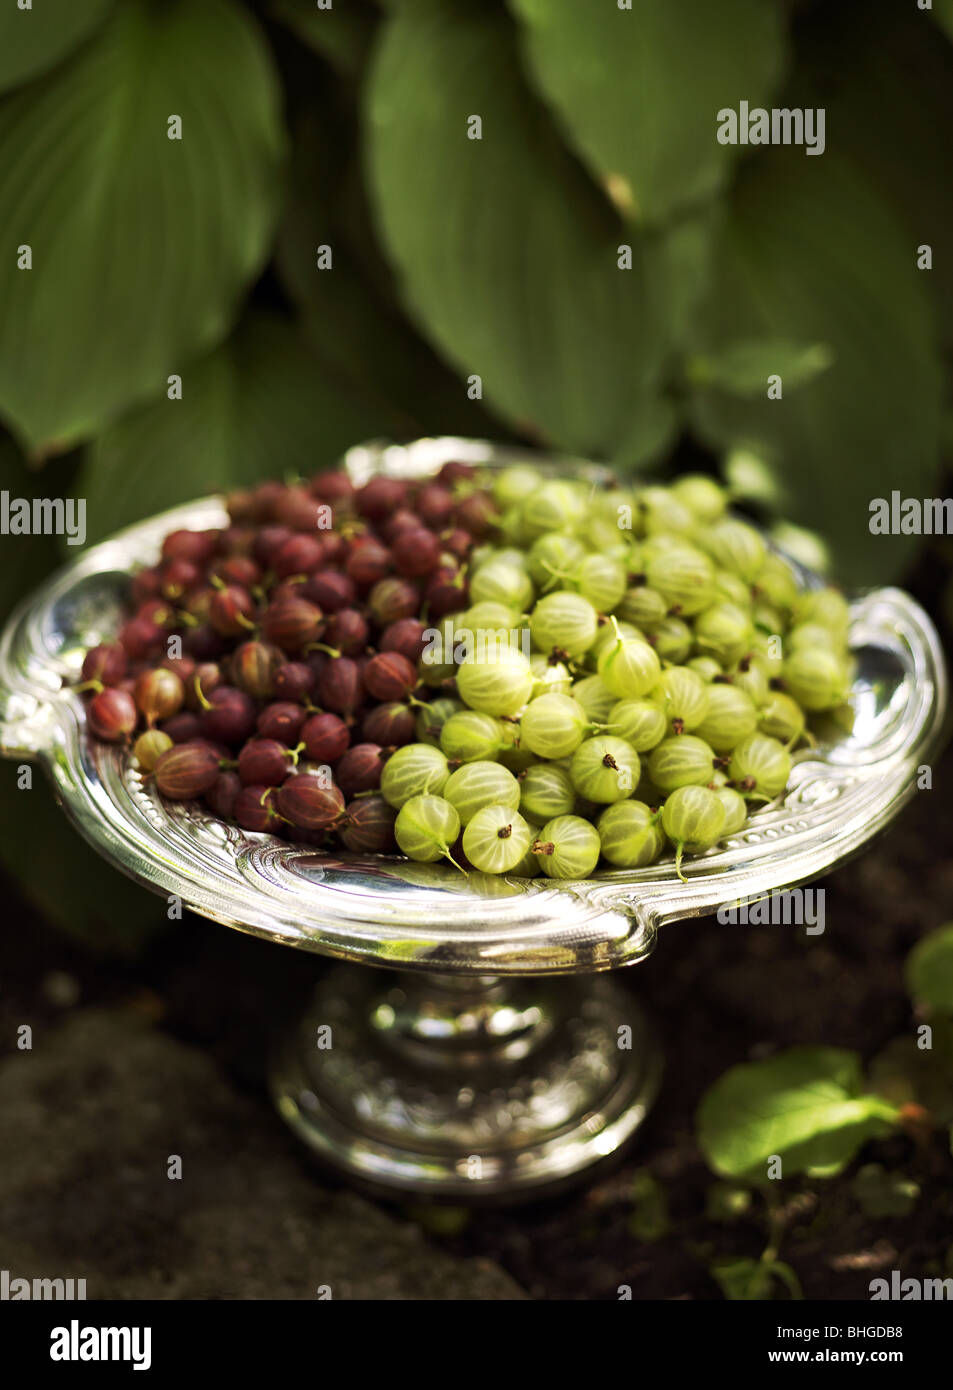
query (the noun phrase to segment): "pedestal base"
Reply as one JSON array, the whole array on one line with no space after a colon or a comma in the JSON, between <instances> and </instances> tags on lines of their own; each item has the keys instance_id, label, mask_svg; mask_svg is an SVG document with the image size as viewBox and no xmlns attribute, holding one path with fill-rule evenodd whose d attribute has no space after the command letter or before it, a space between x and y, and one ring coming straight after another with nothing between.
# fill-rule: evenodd
<instances>
[{"instance_id":1,"label":"pedestal base","mask_svg":"<svg viewBox=\"0 0 953 1390\"><path fill-rule=\"evenodd\" d=\"M504 981L433 975L385 977L378 971L339 966L320 986L308 1011L281 1048L272 1071L272 1089L280 1114L313 1152L367 1186L385 1193L464 1200L526 1200L567 1182L616 1153L640 1125L656 1093L662 1064L659 1047L639 1007L607 977Z\"/></svg>"}]
</instances>

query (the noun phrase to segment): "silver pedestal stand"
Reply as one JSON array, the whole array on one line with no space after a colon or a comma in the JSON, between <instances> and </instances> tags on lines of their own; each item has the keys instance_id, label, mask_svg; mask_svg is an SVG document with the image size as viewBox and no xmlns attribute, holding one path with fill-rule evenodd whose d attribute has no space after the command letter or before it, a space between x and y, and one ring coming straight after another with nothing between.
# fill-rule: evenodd
<instances>
[{"instance_id":1,"label":"silver pedestal stand","mask_svg":"<svg viewBox=\"0 0 953 1390\"><path fill-rule=\"evenodd\" d=\"M852 602L851 644L857 659L854 732L800 756L787 792L716 850L687 862L681 883L670 859L638 872L614 871L577 883L496 879L390 858L335 857L225 825L195 807L164 803L134 769L128 755L87 738L82 700L72 691L86 647L116 632L131 568L156 556L162 537L174 527L213 527L225 520L220 499L178 507L82 554L13 615L0 643L0 748L8 757L41 761L68 816L97 852L146 886L228 926L290 946L393 972L336 966L277 1052L271 1083L279 1113L315 1153L376 1190L467 1200L521 1198L552 1189L616 1154L642 1121L659 1085L660 1051L639 1007L601 972L644 959L662 925L817 878L884 828L915 790L917 771L934 753L946 704L945 670L938 639L927 617L906 594L891 588L868 593ZM358 482L375 472L421 477L452 457L497 467L527 457L476 441L437 439L402 447L372 445L352 450L344 460ZM551 472L597 473L579 460L550 460Z\"/></svg>"}]
</instances>

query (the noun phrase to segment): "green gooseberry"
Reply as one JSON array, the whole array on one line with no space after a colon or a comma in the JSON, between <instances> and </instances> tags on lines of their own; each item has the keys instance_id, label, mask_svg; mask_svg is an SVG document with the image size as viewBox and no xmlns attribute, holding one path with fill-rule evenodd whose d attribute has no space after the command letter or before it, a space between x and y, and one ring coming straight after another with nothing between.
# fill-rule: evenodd
<instances>
[{"instance_id":1,"label":"green gooseberry","mask_svg":"<svg viewBox=\"0 0 953 1390\"><path fill-rule=\"evenodd\" d=\"M639 753L648 752L659 744L665 737L668 731L668 725L665 713L660 703L649 699L623 699L614 705L609 715L606 728L607 732L626 741Z\"/></svg>"},{"instance_id":2,"label":"green gooseberry","mask_svg":"<svg viewBox=\"0 0 953 1390\"><path fill-rule=\"evenodd\" d=\"M605 645L599 656L597 666L598 674L608 688L620 698L640 698L654 688L661 674L661 664L655 649L642 639L626 639L619 636L615 643Z\"/></svg>"},{"instance_id":3,"label":"green gooseberry","mask_svg":"<svg viewBox=\"0 0 953 1390\"><path fill-rule=\"evenodd\" d=\"M538 833L531 847L543 872L550 878L577 880L586 878L597 865L601 851L600 837L595 827L587 820L574 815L563 815L548 821Z\"/></svg>"},{"instance_id":4,"label":"green gooseberry","mask_svg":"<svg viewBox=\"0 0 953 1390\"><path fill-rule=\"evenodd\" d=\"M460 628L476 632L483 630L495 631L501 629L508 631L519 627L521 616L517 610L496 600L484 600L474 604L455 618Z\"/></svg>"},{"instance_id":5,"label":"green gooseberry","mask_svg":"<svg viewBox=\"0 0 953 1390\"><path fill-rule=\"evenodd\" d=\"M526 703L532 691L535 679L529 660L518 648L510 645L493 644L472 653L456 670L458 694L468 706L481 712L497 716L515 715Z\"/></svg>"},{"instance_id":6,"label":"green gooseberry","mask_svg":"<svg viewBox=\"0 0 953 1390\"><path fill-rule=\"evenodd\" d=\"M664 619L647 630L647 639L655 649L661 661L680 664L686 660L692 652L694 641L692 629L682 619L668 614Z\"/></svg>"},{"instance_id":7,"label":"green gooseberry","mask_svg":"<svg viewBox=\"0 0 953 1390\"><path fill-rule=\"evenodd\" d=\"M578 749L590 727L591 721L582 705L571 696L554 693L543 695L531 701L523 713L520 725L520 746L542 758L553 759L569 756Z\"/></svg>"},{"instance_id":8,"label":"green gooseberry","mask_svg":"<svg viewBox=\"0 0 953 1390\"><path fill-rule=\"evenodd\" d=\"M663 621L667 613L668 605L660 592L645 584L638 584L628 587L616 608L616 616L622 621L634 625L638 628L650 627Z\"/></svg>"},{"instance_id":9,"label":"green gooseberry","mask_svg":"<svg viewBox=\"0 0 953 1390\"><path fill-rule=\"evenodd\" d=\"M574 567L568 585L591 603L599 613L608 613L614 610L625 594L627 579L625 567L617 557L603 553L592 553L587 555Z\"/></svg>"},{"instance_id":10,"label":"green gooseberry","mask_svg":"<svg viewBox=\"0 0 953 1390\"><path fill-rule=\"evenodd\" d=\"M758 712L751 698L742 690L731 684L723 683L712 683L708 688L708 706L705 717L696 730L697 736L705 741L719 754L727 753L756 730L758 723Z\"/></svg>"},{"instance_id":11,"label":"green gooseberry","mask_svg":"<svg viewBox=\"0 0 953 1390\"><path fill-rule=\"evenodd\" d=\"M767 668L765 659L757 655L745 655L728 675L731 683L747 694L758 710L767 702L771 692Z\"/></svg>"},{"instance_id":12,"label":"green gooseberry","mask_svg":"<svg viewBox=\"0 0 953 1390\"><path fill-rule=\"evenodd\" d=\"M537 538L529 549L527 560L528 570L540 592L544 593L560 583L582 560L586 553L584 545L574 536L557 533L547 533Z\"/></svg>"},{"instance_id":13,"label":"green gooseberry","mask_svg":"<svg viewBox=\"0 0 953 1390\"><path fill-rule=\"evenodd\" d=\"M522 534L531 539L548 532L572 532L575 528L574 524L580 512L579 490L566 480L550 480L544 482L535 491L524 498L521 505Z\"/></svg>"},{"instance_id":14,"label":"green gooseberry","mask_svg":"<svg viewBox=\"0 0 953 1390\"><path fill-rule=\"evenodd\" d=\"M603 857L614 866L622 868L640 868L654 863L663 851L665 842L658 813L652 811L645 803L631 799L608 806L598 818L597 827Z\"/></svg>"},{"instance_id":15,"label":"green gooseberry","mask_svg":"<svg viewBox=\"0 0 953 1390\"><path fill-rule=\"evenodd\" d=\"M495 761L481 760L466 763L450 775L442 790L442 796L453 805L463 826L467 826L477 811L488 805L504 806L515 810L519 807L521 793L520 784L511 772Z\"/></svg>"},{"instance_id":16,"label":"green gooseberry","mask_svg":"<svg viewBox=\"0 0 953 1390\"><path fill-rule=\"evenodd\" d=\"M749 585L754 581L762 568L767 551L763 538L755 528L735 518L726 517L699 531L696 542L704 548L718 566L736 574Z\"/></svg>"},{"instance_id":17,"label":"green gooseberry","mask_svg":"<svg viewBox=\"0 0 953 1390\"><path fill-rule=\"evenodd\" d=\"M769 634L782 634L787 630L788 622L783 611L764 602L756 602L751 610L751 620L754 627Z\"/></svg>"},{"instance_id":18,"label":"green gooseberry","mask_svg":"<svg viewBox=\"0 0 953 1390\"><path fill-rule=\"evenodd\" d=\"M671 494L690 511L697 521L704 523L711 523L720 519L725 513L728 503L726 490L714 480L703 474L685 474L672 484Z\"/></svg>"},{"instance_id":19,"label":"green gooseberry","mask_svg":"<svg viewBox=\"0 0 953 1390\"><path fill-rule=\"evenodd\" d=\"M650 753L647 764L648 774L652 782L664 793L669 793L688 785L705 785L711 781L714 770L714 752L710 745L694 735L684 734L667 738Z\"/></svg>"},{"instance_id":20,"label":"green gooseberry","mask_svg":"<svg viewBox=\"0 0 953 1390\"><path fill-rule=\"evenodd\" d=\"M632 795L640 778L640 758L634 748L623 740L612 735L598 735L584 741L573 755L570 771L571 780L579 795L595 803L606 804L626 799Z\"/></svg>"},{"instance_id":21,"label":"green gooseberry","mask_svg":"<svg viewBox=\"0 0 953 1390\"><path fill-rule=\"evenodd\" d=\"M662 827L667 837L676 846L676 873L684 881L681 865L684 852L699 853L714 846L722 837L726 818L726 810L718 793L704 786L681 786L669 796L662 809Z\"/></svg>"},{"instance_id":22,"label":"green gooseberry","mask_svg":"<svg viewBox=\"0 0 953 1390\"><path fill-rule=\"evenodd\" d=\"M493 760L505 744L504 727L501 721L492 716L475 711L465 709L451 715L441 727L439 737L440 748L450 763L469 763L481 760Z\"/></svg>"},{"instance_id":23,"label":"green gooseberry","mask_svg":"<svg viewBox=\"0 0 953 1390\"><path fill-rule=\"evenodd\" d=\"M534 832L522 816L512 807L501 805L489 805L477 811L464 829L462 847L467 860L480 872L496 874L510 872L521 862L533 843Z\"/></svg>"},{"instance_id":24,"label":"green gooseberry","mask_svg":"<svg viewBox=\"0 0 953 1390\"><path fill-rule=\"evenodd\" d=\"M706 656L692 657L686 664L687 668L700 676L703 680L707 684L723 675L723 669L721 665L715 658Z\"/></svg>"},{"instance_id":25,"label":"green gooseberry","mask_svg":"<svg viewBox=\"0 0 953 1390\"><path fill-rule=\"evenodd\" d=\"M833 708L846 702L849 692L849 681L847 663L833 652L823 649L802 649L791 652L783 661L782 676L786 690L804 709L814 712Z\"/></svg>"},{"instance_id":26,"label":"green gooseberry","mask_svg":"<svg viewBox=\"0 0 953 1390\"><path fill-rule=\"evenodd\" d=\"M576 802L576 792L568 771L561 765L551 762L542 762L528 769L520 782L520 796L519 809L527 819L542 824L557 816L571 813Z\"/></svg>"},{"instance_id":27,"label":"green gooseberry","mask_svg":"<svg viewBox=\"0 0 953 1390\"><path fill-rule=\"evenodd\" d=\"M802 593L795 607L795 618L798 623L807 622L817 623L837 633L846 642L850 619L848 602L840 591L829 586Z\"/></svg>"},{"instance_id":28,"label":"green gooseberry","mask_svg":"<svg viewBox=\"0 0 953 1390\"><path fill-rule=\"evenodd\" d=\"M726 600L722 600L711 605L695 619L695 641L699 654L713 657L725 667L732 665L747 651L753 631L750 615L748 611Z\"/></svg>"},{"instance_id":29,"label":"green gooseberry","mask_svg":"<svg viewBox=\"0 0 953 1390\"><path fill-rule=\"evenodd\" d=\"M746 823L748 816L748 808L744 798L735 790L727 786L712 788L725 809L725 822L721 833L722 838L737 833Z\"/></svg>"},{"instance_id":30,"label":"green gooseberry","mask_svg":"<svg viewBox=\"0 0 953 1390\"><path fill-rule=\"evenodd\" d=\"M460 833L460 822L457 812L449 802L437 795L416 795L407 800L401 807L394 825L394 834L398 845L404 854L418 862L433 862L443 857L452 858L450 848Z\"/></svg>"},{"instance_id":31,"label":"green gooseberry","mask_svg":"<svg viewBox=\"0 0 953 1390\"><path fill-rule=\"evenodd\" d=\"M748 655L756 658L761 664L768 679L773 680L780 677L783 667L783 641L780 634L766 634L756 631L752 638Z\"/></svg>"},{"instance_id":32,"label":"green gooseberry","mask_svg":"<svg viewBox=\"0 0 953 1390\"><path fill-rule=\"evenodd\" d=\"M424 637L425 646L418 664L418 671L422 680L428 687L436 688L455 678L457 667L456 655L458 615L449 615L425 630Z\"/></svg>"},{"instance_id":33,"label":"green gooseberry","mask_svg":"<svg viewBox=\"0 0 953 1390\"><path fill-rule=\"evenodd\" d=\"M759 712L758 730L762 733L778 740L787 745L793 745L805 732L805 716L801 706L790 696L780 691L770 691L768 700Z\"/></svg>"},{"instance_id":34,"label":"green gooseberry","mask_svg":"<svg viewBox=\"0 0 953 1390\"><path fill-rule=\"evenodd\" d=\"M572 696L583 708L593 724L604 724L613 706L617 703L618 697L605 683L599 675L592 675L577 680L572 687Z\"/></svg>"},{"instance_id":35,"label":"green gooseberry","mask_svg":"<svg viewBox=\"0 0 953 1390\"><path fill-rule=\"evenodd\" d=\"M757 596L773 607L790 611L798 603L800 592L795 574L785 559L775 552L768 552L757 578L755 588Z\"/></svg>"},{"instance_id":36,"label":"green gooseberry","mask_svg":"<svg viewBox=\"0 0 953 1390\"><path fill-rule=\"evenodd\" d=\"M752 599L750 586L735 573L720 568L716 573L713 587L717 596L734 604L741 609L745 609L751 606Z\"/></svg>"},{"instance_id":37,"label":"green gooseberry","mask_svg":"<svg viewBox=\"0 0 953 1390\"><path fill-rule=\"evenodd\" d=\"M661 594L668 608L684 616L692 616L709 607L714 596L714 568L710 559L703 551L685 544L649 558L646 565L646 575L649 586Z\"/></svg>"},{"instance_id":38,"label":"green gooseberry","mask_svg":"<svg viewBox=\"0 0 953 1390\"><path fill-rule=\"evenodd\" d=\"M539 761L536 756L528 749L515 746L509 746L501 749L497 756L497 761L518 778L523 773Z\"/></svg>"},{"instance_id":39,"label":"green gooseberry","mask_svg":"<svg viewBox=\"0 0 953 1390\"><path fill-rule=\"evenodd\" d=\"M590 667L597 664L598 658L606 647L615 643L619 637L630 640L644 640L642 632L632 624L616 620L615 623L608 621L601 623L595 641L586 655L586 661Z\"/></svg>"},{"instance_id":40,"label":"green gooseberry","mask_svg":"<svg viewBox=\"0 0 953 1390\"><path fill-rule=\"evenodd\" d=\"M599 615L590 601L579 594L565 591L557 591L542 598L537 602L530 615L529 624L533 642L543 653L552 653L578 659L585 654L595 640L599 625Z\"/></svg>"},{"instance_id":41,"label":"green gooseberry","mask_svg":"<svg viewBox=\"0 0 953 1390\"><path fill-rule=\"evenodd\" d=\"M490 601L520 612L527 611L533 602L534 594L533 581L524 568L502 557L494 556L470 574L469 589L471 604Z\"/></svg>"},{"instance_id":42,"label":"green gooseberry","mask_svg":"<svg viewBox=\"0 0 953 1390\"><path fill-rule=\"evenodd\" d=\"M733 750L729 767L729 775L732 785L747 798L771 800L783 792L789 780L792 765L789 751L781 741L760 733L754 733L737 745Z\"/></svg>"},{"instance_id":43,"label":"green gooseberry","mask_svg":"<svg viewBox=\"0 0 953 1390\"><path fill-rule=\"evenodd\" d=\"M448 719L465 708L461 701L451 697L439 697L419 707L415 720L415 733L419 742L437 747L440 747L440 735L443 727Z\"/></svg>"},{"instance_id":44,"label":"green gooseberry","mask_svg":"<svg viewBox=\"0 0 953 1390\"><path fill-rule=\"evenodd\" d=\"M529 465L511 465L493 475L492 490L495 500L504 508L517 504L534 493L542 483L542 477L537 469Z\"/></svg>"},{"instance_id":45,"label":"green gooseberry","mask_svg":"<svg viewBox=\"0 0 953 1390\"><path fill-rule=\"evenodd\" d=\"M534 878L539 876L541 872L540 864L537 857L532 851L532 844L521 859L508 873L510 878Z\"/></svg>"},{"instance_id":46,"label":"green gooseberry","mask_svg":"<svg viewBox=\"0 0 953 1390\"><path fill-rule=\"evenodd\" d=\"M642 516L646 535L651 536L661 533L689 534L695 530L696 519L690 509L667 488L662 486L649 486L641 489L637 495L637 505Z\"/></svg>"},{"instance_id":47,"label":"green gooseberry","mask_svg":"<svg viewBox=\"0 0 953 1390\"><path fill-rule=\"evenodd\" d=\"M537 653L530 656L530 664L535 678L530 700L535 699L544 694L553 693L568 695L572 687L572 674L566 664L551 657Z\"/></svg>"},{"instance_id":48,"label":"green gooseberry","mask_svg":"<svg viewBox=\"0 0 953 1390\"><path fill-rule=\"evenodd\" d=\"M675 666L664 670L650 697L661 705L668 725L674 733L681 734L696 729L704 719L708 709L711 685L705 682L699 674L687 667Z\"/></svg>"},{"instance_id":49,"label":"green gooseberry","mask_svg":"<svg viewBox=\"0 0 953 1390\"><path fill-rule=\"evenodd\" d=\"M804 622L793 625L785 636L785 646L788 653L803 649L819 649L829 651L841 656L845 650L845 645L840 635L832 629L813 622Z\"/></svg>"},{"instance_id":50,"label":"green gooseberry","mask_svg":"<svg viewBox=\"0 0 953 1390\"><path fill-rule=\"evenodd\" d=\"M450 774L447 760L442 751L428 744L414 743L397 748L384 765L380 785L381 795L390 806L399 809L414 796L426 795L437 796L442 790Z\"/></svg>"}]
</instances>

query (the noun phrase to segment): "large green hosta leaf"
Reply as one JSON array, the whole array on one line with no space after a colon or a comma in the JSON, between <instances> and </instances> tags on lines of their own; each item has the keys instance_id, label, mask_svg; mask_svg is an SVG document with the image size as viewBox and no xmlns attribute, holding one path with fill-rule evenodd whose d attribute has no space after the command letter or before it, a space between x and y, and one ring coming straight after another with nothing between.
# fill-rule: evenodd
<instances>
[{"instance_id":1,"label":"large green hosta leaf","mask_svg":"<svg viewBox=\"0 0 953 1390\"><path fill-rule=\"evenodd\" d=\"M18 536L8 535L0 538L0 628L4 623L11 608L48 574L60 562L56 541L52 536L40 535ZM0 490L8 492L11 500L58 497L64 495L61 469L30 470L10 437L0 437Z\"/></svg>"},{"instance_id":2,"label":"large green hosta leaf","mask_svg":"<svg viewBox=\"0 0 953 1390\"><path fill-rule=\"evenodd\" d=\"M180 401L164 396L124 417L91 445L73 489L87 500L88 540L98 540L122 526L199 495L249 484L268 476L305 475L332 464L346 448L382 431L380 417L357 404L323 373L294 326L272 317L252 316L223 347L184 371Z\"/></svg>"},{"instance_id":3,"label":"large green hosta leaf","mask_svg":"<svg viewBox=\"0 0 953 1390\"><path fill-rule=\"evenodd\" d=\"M828 131L836 132L836 148L854 161L901 221L908 234L908 254L915 259L919 246L931 246L933 267L919 272L936 309L945 348L953 348L953 180L950 176L949 141L937 134L953 127L953 44L945 41L926 13L913 6L882 5L871 8L865 0L845 0L841 5L819 9L803 40L798 82L805 101L826 106ZM933 13L938 19L941 13L935 1Z\"/></svg>"},{"instance_id":4,"label":"large green hosta leaf","mask_svg":"<svg viewBox=\"0 0 953 1390\"><path fill-rule=\"evenodd\" d=\"M4 0L0 15L0 92L10 89L47 71L71 52L102 23L114 0L40 0L30 9L21 9L15 0Z\"/></svg>"},{"instance_id":5,"label":"large green hosta leaf","mask_svg":"<svg viewBox=\"0 0 953 1390\"><path fill-rule=\"evenodd\" d=\"M272 11L275 17L293 30L302 41L347 77L356 77L362 69L373 34L375 18L373 10L366 7L358 0L339 0L329 8L319 10L313 0L273 0Z\"/></svg>"},{"instance_id":6,"label":"large green hosta leaf","mask_svg":"<svg viewBox=\"0 0 953 1390\"><path fill-rule=\"evenodd\" d=\"M741 97L755 107L768 100L780 73L785 48L779 7L764 0L636 0L630 9L620 9L614 0L510 0L511 8L525 24L526 50L532 75L555 110L571 144L635 219L658 220L719 190L740 147L718 144L716 114L722 108L737 109Z\"/></svg>"},{"instance_id":7,"label":"large green hosta leaf","mask_svg":"<svg viewBox=\"0 0 953 1390\"><path fill-rule=\"evenodd\" d=\"M375 413L396 437L432 434L488 435L501 432L478 402L468 398L464 381L454 375L410 325L397 303L391 274L372 238L369 213L361 184L352 178L355 167L347 131L329 123L328 112L305 119L297 130L290 178L291 192L279 232L276 249L276 267L283 283L302 313L304 327L320 361L375 406ZM333 260L330 268L318 269L317 247L329 246Z\"/></svg>"},{"instance_id":8,"label":"large green hosta leaf","mask_svg":"<svg viewBox=\"0 0 953 1390\"><path fill-rule=\"evenodd\" d=\"M711 359L747 339L780 340L824 345L832 365L779 400L767 399L767 383L759 398L748 399L714 388L696 390L694 407L697 429L718 448L750 447L779 473L791 503L791 519L821 532L832 540L836 574L848 582L878 582L894 573L909 553L911 538L870 535L870 500L899 489L904 496L929 496L934 486L938 452L941 381L926 290L910 241L854 168L830 150L820 159L785 149L760 153L742 173L716 255L710 296L696 327L698 353Z\"/></svg>"},{"instance_id":9,"label":"large green hosta leaf","mask_svg":"<svg viewBox=\"0 0 953 1390\"><path fill-rule=\"evenodd\" d=\"M624 231L613 210L562 145L546 113L527 90L518 59L515 29L506 16L475 0L408 0L387 20L368 75L365 110L368 173L383 238L402 277L407 302L433 339L464 376L480 375L487 404L542 439L564 448L610 454L628 433L632 401L653 387L667 358L669 333L664 304L647 269L646 247L632 230ZM633 270L619 270L617 247L633 244ZM467 139L468 117L482 119L482 140Z\"/></svg>"},{"instance_id":10,"label":"large green hosta leaf","mask_svg":"<svg viewBox=\"0 0 953 1390\"><path fill-rule=\"evenodd\" d=\"M283 140L273 69L256 27L232 0L175 0L163 5L123 0L95 39L52 75L7 97L0 107L0 241L7 249L0 261L0 412L26 444L45 451L65 447L88 436L133 403L157 393L169 372L182 371L192 356L220 341L229 327L239 296L265 258L277 207ZM21 244L32 247L32 269L19 269L14 251ZM182 117L182 140L169 140L167 121L173 114Z\"/></svg>"}]
</instances>

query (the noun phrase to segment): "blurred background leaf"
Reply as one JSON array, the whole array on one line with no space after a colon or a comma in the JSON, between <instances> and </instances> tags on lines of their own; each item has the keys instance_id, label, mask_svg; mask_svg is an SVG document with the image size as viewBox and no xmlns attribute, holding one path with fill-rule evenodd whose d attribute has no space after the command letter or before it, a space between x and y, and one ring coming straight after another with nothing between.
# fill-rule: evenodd
<instances>
[{"instance_id":1,"label":"blurred background leaf","mask_svg":"<svg viewBox=\"0 0 953 1390\"><path fill-rule=\"evenodd\" d=\"M58 561L57 541L54 537L41 535L27 538L18 538L17 559L13 564L9 538L3 538L3 561L0 565L0 615L5 616L14 605L46 576ZM30 470L20 451L12 439L0 436L0 491L8 492L11 499L61 495L56 479L44 471Z\"/></svg>"},{"instance_id":2,"label":"blurred background leaf","mask_svg":"<svg viewBox=\"0 0 953 1390\"><path fill-rule=\"evenodd\" d=\"M280 162L284 145L277 82L259 32L241 6L229 0L194 0L157 7L144 0L124 0L99 33L66 67L8 96L0 107L0 238L8 250L0 262L0 407L24 442L40 452L62 449L96 432L132 403L154 394L169 372L181 371L191 356L219 341L227 331L237 297L266 259L278 203ZM12 247L31 246L33 269L19 269ZM182 117L184 139L166 138L171 115Z\"/></svg>"},{"instance_id":3,"label":"blurred background leaf","mask_svg":"<svg viewBox=\"0 0 953 1390\"><path fill-rule=\"evenodd\" d=\"M937 484L942 381L926 287L902 230L853 165L830 150L821 158L803 157L792 167L789 150L768 150L746 166L732 196L731 213L720 241L711 292L697 326L699 351L712 361L750 338L783 336L828 347L834 362L808 385L778 399L745 399L716 388L696 388L693 401L695 425L703 439L716 448L753 447L783 479L792 521L835 535L837 574L844 582L871 583L899 570L917 538L871 536L869 501L902 484L905 496L928 496Z\"/></svg>"},{"instance_id":4,"label":"blurred background leaf","mask_svg":"<svg viewBox=\"0 0 953 1390\"><path fill-rule=\"evenodd\" d=\"M387 21L370 71L365 106L368 175L380 228L402 279L407 303L431 338L465 376L480 375L488 404L528 433L571 450L608 453L627 431L631 400L659 381L668 351L666 320L648 277L645 243L619 222L612 208L561 145L547 114L524 88L513 25L501 14L473 0L411 0ZM618 269L618 244L632 244L632 270ZM469 117L482 120L482 139L468 139Z\"/></svg>"},{"instance_id":5,"label":"blurred background leaf","mask_svg":"<svg viewBox=\"0 0 953 1390\"><path fill-rule=\"evenodd\" d=\"M696 388L719 387L736 395L747 396L765 394L770 376L777 375L783 379L783 390L791 389L810 381L832 364L832 354L825 344L802 345L783 338L765 338L735 342L723 348L717 356L700 356L689 359L686 366L689 379Z\"/></svg>"},{"instance_id":6,"label":"blurred background leaf","mask_svg":"<svg viewBox=\"0 0 953 1390\"><path fill-rule=\"evenodd\" d=\"M949 37L953 41L953 0L934 0L933 12L938 22Z\"/></svg>"},{"instance_id":7,"label":"blurred background leaf","mask_svg":"<svg viewBox=\"0 0 953 1390\"><path fill-rule=\"evenodd\" d=\"M327 138L328 116L311 113L300 125L295 142L291 174L291 193L276 245L276 271L296 306L319 361L375 407L390 433L409 436L431 433L499 434L502 430L477 401L469 400L464 383L442 361L408 321L398 303L392 275L369 229L370 216L362 185L351 177L357 152L348 150L346 131L336 132L333 141ZM317 249L323 246L331 248L333 269L318 269Z\"/></svg>"},{"instance_id":8,"label":"blurred background leaf","mask_svg":"<svg viewBox=\"0 0 953 1390\"><path fill-rule=\"evenodd\" d=\"M0 865L16 880L24 898L50 922L69 935L81 939L91 950L118 957L133 957L169 925L164 901L130 880L98 856L70 825L38 766L33 766L33 789L18 789L18 763L4 760L0 762L0 821L5 829L0 841Z\"/></svg>"},{"instance_id":9,"label":"blurred background leaf","mask_svg":"<svg viewBox=\"0 0 953 1390\"><path fill-rule=\"evenodd\" d=\"M740 93L753 107L767 102L782 72L785 43L779 8L759 0L684 0L676 6L668 0L640 0L629 10L613 4L585 5L576 0L510 0L512 10L525 24L525 49L534 81L558 114L560 129L622 211L637 221L666 219L687 205L709 198L720 189L741 147L719 144L713 137L715 113L726 107L737 108Z\"/></svg>"},{"instance_id":10,"label":"blurred background leaf","mask_svg":"<svg viewBox=\"0 0 953 1390\"><path fill-rule=\"evenodd\" d=\"M89 541L99 540L137 519L204 494L244 486L267 476L305 475L332 464L357 439L387 433L387 422L324 376L299 328L288 320L259 312L246 319L228 342L184 372L181 401L163 396L125 417L90 445L75 483L77 493L87 498L87 532Z\"/></svg>"},{"instance_id":11,"label":"blurred background leaf","mask_svg":"<svg viewBox=\"0 0 953 1390\"><path fill-rule=\"evenodd\" d=\"M895 5L869 5L860 0L847 0L841 5L816 10L800 41L799 66L807 90L801 99L826 106L828 127L838 151L848 154L907 233L910 256L914 258L921 243L932 247L933 270L918 272L929 284L930 298L947 351L953 348L953 180L950 176L948 142L937 134L953 127L953 43L945 42L924 11Z\"/></svg>"},{"instance_id":12,"label":"blurred background leaf","mask_svg":"<svg viewBox=\"0 0 953 1390\"><path fill-rule=\"evenodd\" d=\"M10 0L0 12L0 92L6 91L49 70L75 49L101 25L116 0L45 0L32 9L21 9L15 0Z\"/></svg>"},{"instance_id":13,"label":"blurred background leaf","mask_svg":"<svg viewBox=\"0 0 953 1390\"><path fill-rule=\"evenodd\" d=\"M275 0L271 11L277 19L289 26L302 41L348 76L355 77L360 73L369 50L374 30L375 18L373 9L354 0L339 0L329 9L320 9L310 0Z\"/></svg>"}]
</instances>

